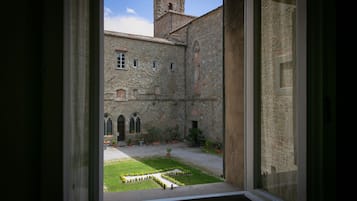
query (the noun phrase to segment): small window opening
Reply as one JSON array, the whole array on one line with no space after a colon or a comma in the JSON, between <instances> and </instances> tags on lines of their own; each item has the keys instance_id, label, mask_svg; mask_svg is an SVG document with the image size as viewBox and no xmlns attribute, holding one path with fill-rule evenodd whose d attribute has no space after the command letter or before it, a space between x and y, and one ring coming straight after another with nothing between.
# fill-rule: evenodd
<instances>
[{"instance_id":1,"label":"small window opening","mask_svg":"<svg viewBox=\"0 0 357 201\"><path fill-rule=\"evenodd\" d=\"M173 10L173 5L174 4L170 3L169 2L168 7L169 10Z\"/></svg>"},{"instance_id":2,"label":"small window opening","mask_svg":"<svg viewBox=\"0 0 357 201\"><path fill-rule=\"evenodd\" d=\"M131 117L129 123L129 133L134 133L135 131L135 121L133 117Z\"/></svg>"},{"instance_id":3,"label":"small window opening","mask_svg":"<svg viewBox=\"0 0 357 201\"><path fill-rule=\"evenodd\" d=\"M172 64L171 62L170 67L171 72L174 72L174 66L175 66L173 62Z\"/></svg>"},{"instance_id":4,"label":"small window opening","mask_svg":"<svg viewBox=\"0 0 357 201\"><path fill-rule=\"evenodd\" d=\"M111 118L108 118L106 128L106 135L112 135L112 122Z\"/></svg>"},{"instance_id":5,"label":"small window opening","mask_svg":"<svg viewBox=\"0 0 357 201\"><path fill-rule=\"evenodd\" d=\"M141 121L139 117L137 117L135 125L136 133L140 133L141 131Z\"/></svg>"},{"instance_id":6,"label":"small window opening","mask_svg":"<svg viewBox=\"0 0 357 201\"><path fill-rule=\"evenodd\" d=\"M118 52L117 55L117 64L116 68L119 69L124 69L125 67L125 53L121 52Z\"/></svg>"},{"instance_id":7,"label":"small window opening","mask_svg":"<svg viewBox=\"0 0 357 201\"><path fill-rule=\"evenodd\" d=\"M153 61L153 67L152 65L153 70L156 70L157 66L157 62L155 61Z\"/></svg>"},{"instance_id":8,"label":"small window opening","mask_svg":"<svg viewBox=\"0 0 357 201\"><path fill-rule=\"evenodd\" d=\"M133 64L134 67L138 67L138 60L136 59L134 59Z\"/></svg>"}]
</instances>

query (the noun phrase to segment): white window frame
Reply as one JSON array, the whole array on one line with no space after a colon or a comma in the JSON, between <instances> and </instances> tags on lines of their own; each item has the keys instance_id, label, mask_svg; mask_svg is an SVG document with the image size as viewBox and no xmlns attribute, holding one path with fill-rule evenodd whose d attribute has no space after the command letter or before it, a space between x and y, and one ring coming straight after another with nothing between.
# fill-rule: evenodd
<instances>
[{"instance_id":1,"label":"white window frame","mask_svg":"<svg viewBox=\"0 0 357 201\"><path fill-rule=\"evenodd\" d=\"M116 69L125 69L126 61L126 57L125 52L121 51L116 51Z\"/></svg>"},{"instance_id":2,"label":"white window frame","mask_svg":"<svg viewBox=\"0 0 357 201\"><path fill-rule=\"evenodd\" d=\"M296 76L296 91L294 96L296 104L294 105L295 115L295 121L296 125L295 130L297 134L298 148L297 154L298 158L297 189L297 200L304 201L307 199L306 166L306 151L307 125L306 121L307 113L307 85L306 68L307 64L306 57L306 46L307 42L306 37L306 0L296 0L297 4L296 9ZM255 52L254 47L254 1L250 0L245 0L245 41L245 53L244 51L245 65L244 69L245 95L244 102L245 108L245 125L245 148L246 152L245 161L245 190L252 192L257 195L261 196L268 200L279 200L279 199L260 189L256 189L254 185L254 172L254 160L255 162L254 153L254 97L254 64L255 60L254 53Z\"/></svg>"}]
</instances>

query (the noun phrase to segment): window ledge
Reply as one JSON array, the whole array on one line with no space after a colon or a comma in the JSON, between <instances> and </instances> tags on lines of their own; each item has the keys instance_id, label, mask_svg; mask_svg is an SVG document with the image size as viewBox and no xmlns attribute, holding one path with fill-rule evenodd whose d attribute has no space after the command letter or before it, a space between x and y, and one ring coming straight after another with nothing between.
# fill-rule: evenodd
<instances>
[{"instance_id":1,"label":"window ledge","mask_svg":"<svg viewBox=\"0 0 357 201\"><path fill-rule=\"evenodd\" d=\"M129 100L127 99L114 99L115 102L127 102Z\"/></svg>"},{"instance_id":2,"label":"window ledge","mask_svg":"<svg viewBox=\"0 0 357 201\"><path fill-rule=\"evenodd\" d=\"M203 195L193 196L187 196L171 198L158 199L154 200L147 200L150 201L174 201L181 200L179 201L192 200L197 200L195 201L203 200L208 201L211 199L215 201L235 200L236 201L265 201L255 196L249 192L245 191L237 191L235 192L220 193Z\"/></svg>"},{"instance_id":3,"label":"window ledge","mask_svg":"<svg viewBox=\"0 0 357 201\"><path fill-rule=\"evenodd\" d=\"M130 70L127 68L115 68L115 70L126 71Z\"/></svg>"},{"instance_id":4,"label":"window ledge","mask_svg":"<svg viewBox=\"0 0 357 201\"><path fill-rule=\"evenodd\" d=\"M172 190L168 189L166 190L160 189L142 190L138 191L120 192L104 192L104 201L113 201L124 200L128 201L141 200L153 200L158 199L158 200L162 199L167 200L181 200L184 198L189 198L195 196L209 196L226 193L243 193L239 189L227 183L221 182L219 183L205 184L188 186L182 187ZM256 201L261 201L260 199Z\"/></svg>"}]
</instances>

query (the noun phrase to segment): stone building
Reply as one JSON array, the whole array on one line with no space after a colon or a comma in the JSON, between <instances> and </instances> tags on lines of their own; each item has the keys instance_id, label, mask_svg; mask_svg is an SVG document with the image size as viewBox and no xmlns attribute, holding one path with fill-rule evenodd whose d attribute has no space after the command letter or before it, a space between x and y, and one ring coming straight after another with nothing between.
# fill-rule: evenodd
<instances>
[{"instance_id":1,"label":"stone building","mask_svg":"<svg viewBox=\"0 0 357 201\"><path fill-rule=\"evenodd\" d=\"M104 42L105 87L104 91L105 131L105 139L112 138L121 141L134 137L137 133L146 133L148 129L155 127L163 130L177 127L181 138L187 136L190 128L197 127L201 129L205 137L213 141L222 142L223 134L223 40L222 6L199 17L195 17L184 14L184 0L154 0L154 37L142 36L115 32L105 31Z\"/></svg>"}]
</instances>

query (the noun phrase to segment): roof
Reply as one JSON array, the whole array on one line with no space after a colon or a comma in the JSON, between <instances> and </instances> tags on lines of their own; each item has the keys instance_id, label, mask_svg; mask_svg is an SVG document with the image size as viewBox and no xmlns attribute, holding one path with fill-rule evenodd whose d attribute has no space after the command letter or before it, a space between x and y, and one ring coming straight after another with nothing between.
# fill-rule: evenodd
<instances>
[{"instance_id":1,"label":"roof","mask_svg":"<svg viewBox=\"0 0 357 201\"><path fill-rule=\"evenodd\" d=\"M183 16L194 19L197 18L196 16L188 15L184 13L171 10L170 10L166 12L155 20L158 20L169 14L174 14Z\"/></svg>"},{"instance_id":2,"label":"roof","mask_svg":"<svg viewBox=\"0 0 357 201\"><path fill-rule=\"evenodd\" d=\"M217 7L218 8L212 10L205 14L199 17L195 18L187 23L179 27L174 30L173 30L169 33L171 34L185 27L193 22L201 19L204 18L209 15L213 13L222 9L223 11L223 6L221 6Z\"/></svg>"},{"instance_id":3,"label":"roof","mask_svg":"<svg viewBox=\"0 0 357 201\"><path fill-rule=\"evenodd\" d=\"M119 32L110 31L104 30L104 35L112 36L116 37L125 38L136 40L146 41L151 42L164 44L171 45L180 45L184 46L184 44L183 43L171 41L163 38L152 37L148 36L138 35L125 33Z\"/></svg>"}]
</instances>

